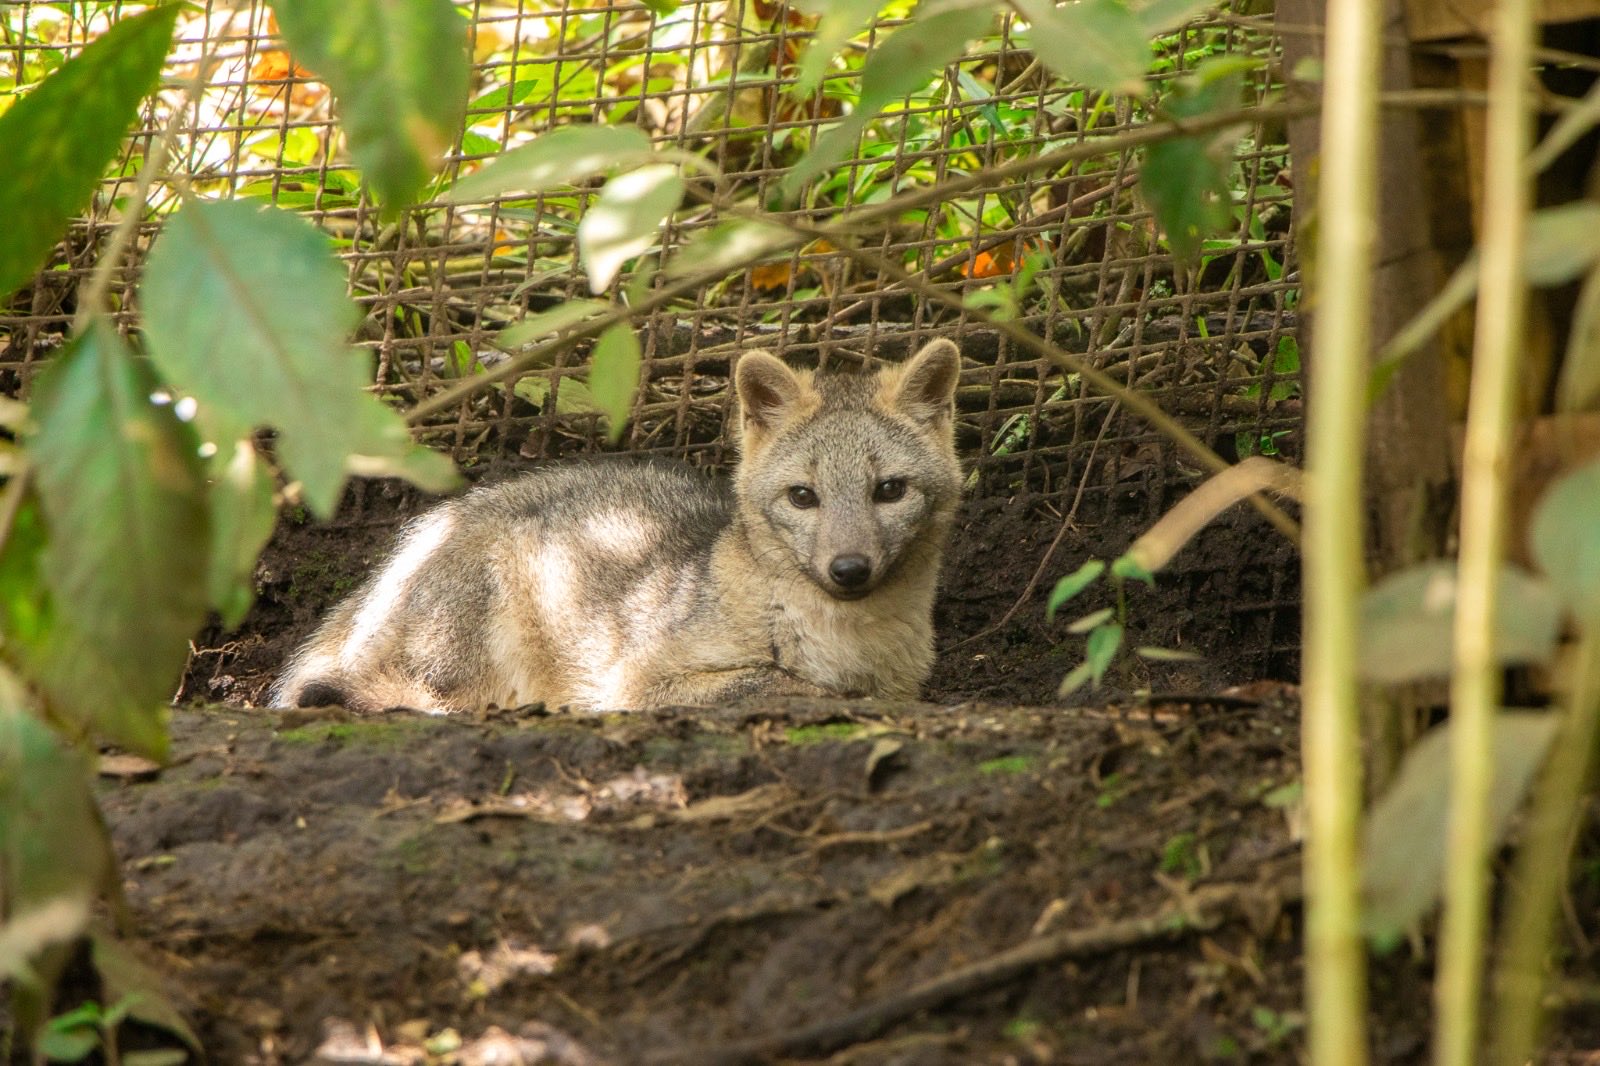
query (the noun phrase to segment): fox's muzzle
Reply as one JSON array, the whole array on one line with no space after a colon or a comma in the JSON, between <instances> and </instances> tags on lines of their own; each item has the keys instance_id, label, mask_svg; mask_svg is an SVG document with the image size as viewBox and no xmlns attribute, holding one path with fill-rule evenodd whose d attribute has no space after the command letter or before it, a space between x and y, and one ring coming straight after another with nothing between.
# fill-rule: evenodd
<instances>
[{"instance_id":1,"label":"fox's muzzle","mask_svg":"<svg viewBox=\"0 0 1600 1066\"><path fill-rule=\"evenodd\" d=\"M845 553L834 557L827 566L826 580L822 583L826 591L838 599L849 600L858 599L868 594L876 584L873 564L867 556L857 553Z\"/></svg>"}]
</instances>

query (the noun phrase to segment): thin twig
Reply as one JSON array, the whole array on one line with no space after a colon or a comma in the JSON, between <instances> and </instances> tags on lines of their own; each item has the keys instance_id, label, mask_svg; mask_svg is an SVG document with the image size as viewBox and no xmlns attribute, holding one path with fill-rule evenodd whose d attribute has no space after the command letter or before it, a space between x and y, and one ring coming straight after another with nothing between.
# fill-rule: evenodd
<instances>
[{"instance_id":1,"label":"thin twig","mask_svg":"<svg viewBox=\"0 0 1600 1066\"><path fill-rule=\"evenodd\" d=\"M1014 980L1038 968L1074 958L1091 957L1144 944L1177 940L1214 928L1228 920L1258 913L1261 901L1281 903L1298 897L1298 886L1292 882L1276 884L1230 884L1201 886L1188 896L1149 915L1085 929L1074 929L1026 941L1018 946L847 1013L789 1031L687 1054L671 1054L659 1060L728 1065L769 1062L782 1057L824 1054L876 1036L901 1020Z\"/></svg>"}]
</instances>

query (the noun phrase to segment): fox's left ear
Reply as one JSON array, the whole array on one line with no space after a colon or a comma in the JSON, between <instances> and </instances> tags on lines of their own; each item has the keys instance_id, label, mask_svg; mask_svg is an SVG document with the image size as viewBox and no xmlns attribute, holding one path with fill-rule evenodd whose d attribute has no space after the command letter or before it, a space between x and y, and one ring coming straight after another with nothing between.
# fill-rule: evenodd
<instances>
[{"instance_id":1,"label":"fox's left ear","mask_svg":"<svg viewBox=\"0 0 1600 1066\"><path fill-rule=\"evenodd\" d=\"M950 419L953 415L955 394L961 368L960 351L956 344L947 339L939 339L925 345L894 373L892 403L901 412L920 422L931 424Z\"/></svg>"}]
</instances>

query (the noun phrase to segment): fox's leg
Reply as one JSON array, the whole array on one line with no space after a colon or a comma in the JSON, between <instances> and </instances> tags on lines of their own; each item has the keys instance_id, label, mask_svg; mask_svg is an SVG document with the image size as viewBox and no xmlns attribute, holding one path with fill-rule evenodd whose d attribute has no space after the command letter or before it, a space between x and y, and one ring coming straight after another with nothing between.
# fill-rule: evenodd
<instances>
[{"instance_id":1,"label":"fox's leg","mask_svg":"<svg viewBox=\"0 0 1600 1066\"><path fill-rule=\"evenodd\" d=\"M645 702L648 706L702 705L762 696L796 696L833 697L847 695L826 690L775 665L765 664L714 671L697 671L670 676L657 683L646 693Z\"/></svg>"}]
</instances>

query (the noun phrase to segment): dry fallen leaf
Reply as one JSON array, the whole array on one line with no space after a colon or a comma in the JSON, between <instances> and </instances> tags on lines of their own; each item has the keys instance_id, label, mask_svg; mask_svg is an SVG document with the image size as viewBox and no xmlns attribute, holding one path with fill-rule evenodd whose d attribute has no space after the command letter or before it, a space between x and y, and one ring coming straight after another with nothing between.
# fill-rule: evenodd
<instances>
[{"instance_id":1,"label":"dry fallen leaf","mask_svg":"<svg viewBox=\"0 0 1600 1066\"><path fill-rule=\"evenodd\" d=\"M107 753L100 756L98 770L100 776L131 780L148 780L158 776L162 768L160 764L140 756L126 753Z\"/></svg>"}]
</instances>

